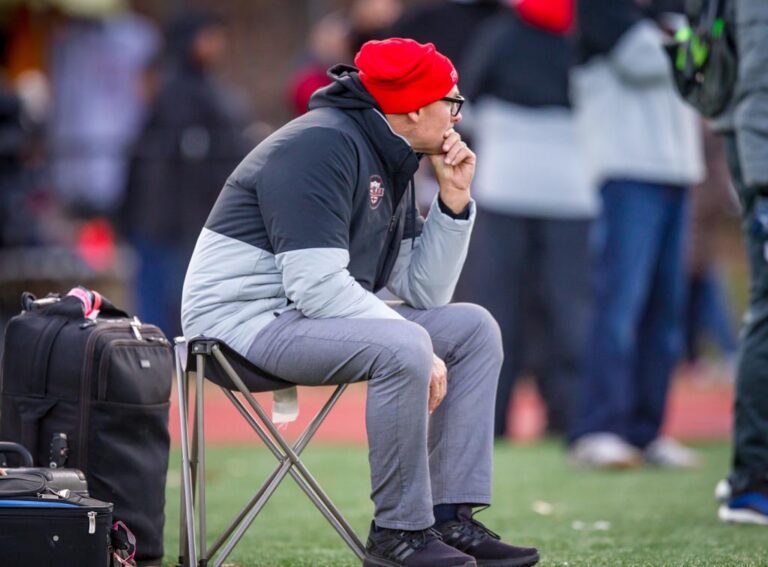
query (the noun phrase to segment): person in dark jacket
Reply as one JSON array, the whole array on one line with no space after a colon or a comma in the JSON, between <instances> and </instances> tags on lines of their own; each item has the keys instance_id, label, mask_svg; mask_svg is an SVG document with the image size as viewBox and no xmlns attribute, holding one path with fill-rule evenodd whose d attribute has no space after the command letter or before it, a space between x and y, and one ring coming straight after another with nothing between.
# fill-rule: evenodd
<instances>
[{"instance_id":1,"label":"person in dark jacket","mask_svg":"<svg viewBox=\"0 0 768 567\"><path fill-rule=\"evenodd\" d=\"M27 136L23 127L23 106L21 98L1 76L0 79L0 248L19 242L14 236L12 228L18 230L13 217L19 215L19 204L23 198L24 187L23 178L23 155L24 147Z\"/></svg>"},{"instance_id":2,"label":"person in dark jacket","mask_svg":"<svg viewBox=\"0 0 768 567\"><path fill-rule=\"evenodd\" d=\"M137 286L138 311L141 318L156 324L170 336L180 335L180 303L184 269L191 255L199 227L204 221L227 175L249 149L244 133L247 123L242 105L234 92L215 77L214 69L225 54L226 38L223 22L214 15L202 12L192 12L175 21L168 30L168 65L162 72L160 87L150 107L145 125L134 149L122 217L127 235L139 254Z\"/></svg>"},{"instance_id":3,"label":"person in dark jacket","mask_svg":"<svg viewBox=\"0 0 768 567\"><path fill-rule=\"evenodd\" d=\"M718 120L718 131L726 134L726 150L732 176L741 204L742 223L750 269L749 303L742 333L740 354L737 366L734 415L734 442L732 468L729 478L718 485L718 495L723 501L718 513L722 521L747 524L768 525L768 377L766 363L768 352L768 73L768 3L749 0L735 0L732 5L735 9L734 27L738 57L738 79L730 111Z\"/></svg>"},{"instance_id":4,"label":"person in dark jacket","mask_svg":"<svg viewBox=\"0 0 768 567\"><path fill-rule=\"evenodd\" d=\"M527 0L487 21L480 27L464 58L463 93L473 104L472 131L480 163L474 193L484 222L477 229L457 292L459 299L477 302L490 310L501 326L505 354L496 401L495 436L504 437L507 431L508 411L515 381L527 362L533 370L547 409L547 433L562 435L568 430L573 413L589 310L590 285L589 232L599 203L587 180L568 95L568 80L572 49L568 36L573 14L573 0Z\"/></svg>"},{"instance_id":5,"label":"person in dark jacket","mask_svg":"<svg viewBox=\"0 0 768 567\"><path fill-rule=\"evenodd\" d=\"M391 35L412 38L420 42L431 42L450 59L456 62L463 76L465 70L463 66L467 46L475 39L478 30L484 22L501 11L500 0L442 0L413 6L404 12L402 16L395 22L390 30Z\"/></svg>"},{"instance_id":6,"label":"person in dark jacket","mask_svg":"<svg viewBox=\"0 0 768 567\"><path fill-rule=\"evenodd\" d=\"M290 122L256 147L229 177L199 237L185 280L182 314L185 337L203 334L223 340L259 367L292 383L313 385L367 380L367 428L374 514L364 565L535 565L538 551L504 544L472 517L472 507L490 504L494 397L502 355L499 328L487 311L471 304L449 304L466 253L476 211L469 190L475 168L475 156L454 130L462 103L453 64L430 44L395 38L365 43L355 58L356 67L338 66L330 70L335 82L314 94L306 114ZM426 155L436 169L440 190L425 220L415 209L412 179L421 155ZM388 305L374 294L385 287L404 301Z\"/></svg>"}]
</instances>

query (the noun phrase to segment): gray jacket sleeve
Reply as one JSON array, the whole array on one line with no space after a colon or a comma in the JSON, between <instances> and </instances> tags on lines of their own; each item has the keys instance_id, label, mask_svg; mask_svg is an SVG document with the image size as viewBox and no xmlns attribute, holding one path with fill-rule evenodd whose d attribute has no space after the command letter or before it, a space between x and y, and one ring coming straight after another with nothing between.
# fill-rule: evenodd
<instances>
[{"instance_id":1,"label":"gray jacket sleeve","mask_svg":"<svg viewBox=\"0 0 768 567\"><path fill-rule=\"evenodd\" d=\"M738 81L734 118L741 168L745 183L749 186L768 189L768 3L764 0L736 0L736 30L739 59Z\"/></svg>"},{"instance_id":2,"label":"gray jacket sleeve","mask_svg":"<svg viewBox=\"0 0 768 567\"><path fill-rule=\"evenodd\" d=\"M447 304L451 299L467 254L470 237L476 214L475 202L470 202L470 215L468 220L453 219L440 211L436 197L432 204L421 234L412 244L411 238L404 240L387 286L391 292L413 307L419 309L433 308Z\"/></svg>"},{"instance_id":3,"label":"gray jacket sleeve","mask_svg":"<svg viewBox=\"0 0 768 567\"><path fill-rule=\"evenodd\" d=\"M357 283L347 269L349 262L349 252L345 249L323 248L290 251L276 255L276 263L283 276L283 284L288 298L296 304L297 309L309 318L361 318L384 319L404 319L384 302Z\"/></svg>"}]
</instances>

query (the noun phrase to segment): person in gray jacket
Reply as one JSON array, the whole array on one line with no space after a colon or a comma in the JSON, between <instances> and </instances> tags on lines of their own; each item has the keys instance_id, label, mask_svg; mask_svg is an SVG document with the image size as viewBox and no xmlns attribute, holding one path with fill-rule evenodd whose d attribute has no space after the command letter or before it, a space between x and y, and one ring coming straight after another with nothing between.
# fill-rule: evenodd
<instances>
[{"instance_id":1,"label":"person in gray jacket","mask_svg":"<svg viewBox=\"0 0 768 567\"><path fill-rule=\"evenodd\" d=\"M488 312L472 304L448 304L463 264L476 212L469 190L475 168L475 156L453 129L462 116L454 65L430 44L396 38L365 43L355 58L356 67L337 66L328 71L334 82L311 96L308 113L285 125L253 150L229 177L200 235L188 269L183 293L182 322L186 337L202 334L220 339L267 372L297 384L334 384L367 380L367 425L374 517L369 536L365 566L480 565L534 565L538 560L537 549L507 545L472 517L472 506L490 505L494 398L502 356L499 328ZM425 220L416 212L412 179L421 155L429 156L441 188ZM385 287L404 301L388 305L374 294Z\"/></svg>"},{"instance_id":2,"label":"person in gray jacket","mask_svg":"<svg viewBox=\"0 0 768 567\"><path fill-rule=\"evenodd\" d=\"M738 78L730 112L716 121L717 131L726 134L726 146L731 173L742 207L742 223L750 269L749 303L742 333L742 342L737 369L734 416L734 445L731 475L718 486L718 495L723 501L718 514L722 521L738 523L768 525L768 368L765 361L768 356L768 72L768 3L751 0L735 0L732 5L735 9L734 27L738 59Z\"/></svg>"}]
</instances>

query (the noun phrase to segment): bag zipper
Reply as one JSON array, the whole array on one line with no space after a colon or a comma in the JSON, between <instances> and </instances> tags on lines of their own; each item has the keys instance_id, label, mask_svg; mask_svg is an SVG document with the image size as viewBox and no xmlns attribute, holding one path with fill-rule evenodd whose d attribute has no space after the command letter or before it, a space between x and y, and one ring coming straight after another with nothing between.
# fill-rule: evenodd
<instances>
[{"instance_id":1,"label":"bag zipper","mask_svg":"<svg viewBox=\"0 0 768 567\"><path fill-rule=\"evenodd\" d=\"M36 518L49 522L53 519L82 523L82 509L74 508L24 508L24 516L25 520ZM95 511L89 511L85 514L88 520L88 534L92 535L96 534L99 512ZM19 513L19 508L0 508L0 517L5 516L18 517ZM34 513L33 510L37 511L45 509L44 513ZM109 512L102 512L103 515Z\"/></svg>"}]
</instances>

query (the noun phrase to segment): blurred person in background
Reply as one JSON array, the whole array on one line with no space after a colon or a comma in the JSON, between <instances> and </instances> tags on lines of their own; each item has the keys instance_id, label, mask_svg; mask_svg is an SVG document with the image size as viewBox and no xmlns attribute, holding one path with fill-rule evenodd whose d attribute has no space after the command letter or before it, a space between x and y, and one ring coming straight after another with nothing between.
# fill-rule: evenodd
<instances>
[{"instance_id":1,"label":"blurred person in background","mask_svg":"<svg viewBox=\"0 0 768 567\"><path fill-rule=\"evenodd\" d=\"M467 48L464 59L463 92L473 105L473 132L478 155L478 172L475 193L482 222L478 223L457 292L457 299L476 302L487 308L501 325L505 356L496 399L495 435L502 438L507 432L507 419L513 387L531 351L531 328L527 323L534 315L541 318L537 336L542 338L538 384L547 408L547 432L564 436L571 422L590 304L589 231L597 209L597 199L587 179L577 141L568 92L568 75L572 60L572 44L567 36L573 20L573 0L520 0L477 28L474 42Z\"/></svg>"},{"instance_id":2,"label":"blurred person in background","mask_svg":"<svg viewBox=\"0 0 768 567\"><path fill-rule=\"evenodd\" d=\"M707 176L703 182L691 188L691 216L689 246L687 257L687 304L685 320L685 359L694 378L711 374L731 380L736 364L737 342L732 308L725 289L717 250L722 225L733 218L738 212L738 204L730 181L723 140L712 132L709 126L702 121L705 160L707 167ZM702 352L705 342L717 348L720 364L704 365Z\"/></svg>"},{"instance_id":3,"label":"blurred person in background","mask_svg":"<svg viewBox=\"0 0 768 567\"><path fill-rule=\"evenodd\" d=\"M18 222L25 196L24 157L29 135L25 125L25 114L23 100L5 74L5 36L0 32L0 248L24 242L24 239L17 229L22 229L22 233L26 233L29 227L19 226Z\"/></svg>"},{"instance_id":4,"label":"blurred person in background","mask_svg":"<svg viewBox=\"0 0 768 567\"><path fill-rule=\"evenodd\" d=\"M18 262L8 261L9 256L18 257L17 251L23 247L38 245L43 241L42 222L38 215L38 203L41 199L43 180L40 164L43 151L44 124L48 101L47 83L39 71L26 69L14 73L11 53L13 40L8 28L0 27L0 252L3 268L0 274L0 357L3 349L2 339L4 335L6 321L18 313L18 295L11 291L15 287L8 284L18 277L20 272Z\"/></svg>"},{"instance_id":5,"label":"blurred person in background","mask_svg":"<svg viewBox=\"0 0 768 567\"><path fill-rule=\"evenodd\" d=\"M348 13L350 28L350 55L356 53L364 43L370 40L379 40L392 35L387 32L396 20L401 16L403 8L401 0L353 0Z\"/></svg>"},{"instance_id":6,"label":"blurred person in background","mask_svg":"<svg viewBox=\"0 0 768 567\"><path fill-rule=\"evenodd\" d=\"M295 71L289 80L288 93L294 117L306 113L308 103L311 96L316 90L331 83L331 79L327 76L327 69L337 63L351 62L352 53L350 47L350 33L348 20L340 12L334 12L325 16L312 26L307 44L305 53L303 53Z\"/></svg>"},{"instance_id":7,"label":"blurred person in background","mask_svg":"<svg viewBox=\"0 0 768 567\"><path fill-rule=\"evenodd\" d=\"M581 0L578 5L580 63L573 72L572 82L579 135L584 145L591 179L600 190L603 207L596 226L596 270L595 311L589 332L583 380L580 386L581 400L570 436L570 461L579 466L618 468L647 463L670 467L690 467L698 464L698 457L689 449L661 435L670 379L681 352L683 311L685 303L684 259L688 188L704 178L697 117L682 102L675 89L668 60L662 46L662 30L643 8L650 2L629 0Z\"/></svg>"},{"instance_id":8,"label":"blurred person in background","mask_svg":"<svg viewBox=\"0 0 768 567\"><path fill-rule=\"evenodd\" d=\"M463 65L467 45L475 39L478 28L488 17L500 13L502 0L440 0L440 1L414 5L405 11L389 30L389 35L396 37L407 37L423 43L428 42L434 43L438 49L457 64L459 72L463 74Z\"/></svg>"},{"instance_id":9,"label":"blurred person in background","mask_svg":"<svg viewBox=\"0 0 768 567\"><path fill-rule=\"evenodd\" d=\"M768 72L768 3L751 0L734 0L735 16L732 20L738 60L738 77L730 111L717 121L716 130L726 134L726 148L730 169L742 208L742 224L750 270L749 302L741 337L742 342L736 377L734 417L734 443L731 473L718 487L717 494L723 501L718 513L722 521L738 523L768 525L768 366L765 361L768 356Z\"/></svg>"},{"instance_id":10,"label":"blurred person in background","mask_svg":"<svg viewBox=\"0 0 768 567\"><path fill-rule=\"evenodd\" d=\"M139 314L144 319L158 325L169 336L180 335L180 304L184 275L198 232L229 173L250 148L244 133L247 123L247 111L237 92L218 78L215 71L227 55L227 33L223 20L210 12L190 12L174 21L168 29L166 51L157 92L150 106L146 122L135 146L123 209L124 231L138 252L140 259L136 290Z\"/></svg>"},{"instance_id":11,"label":"blurred person in background","mask_svg":"<svg viewBox=\"0 0 768 567\"><path fill-rule=\"evenodd\" d=\"M142 72L159 48L159 36L153 24L146 18L126 8L125 3L115 0L81 4L74 2L63 3L68 13L62 16L54 30L49 49L49 70L52 95L52 105L48 127L51 178L55 192L62 205L74 216L80 218L114 214L122 201L131 146L135 140L144 118L145 106L140 91Z\"/></svg>"},{"instance_id":12,"label":"blurred person in background","mask_svg":"<svg viewBox=\"0 0 768 567\"><path fill-rule=\"evenodd\" d=\"M463 64L466 54L466 48L475 38L477 28L488 18L502 10L501 0L439 0L413 5L406 9L399 18L385 34L394 37L407 37L423 43L432 43L455 63L462 78L464 74ZM433 170L427 159L422 161L415 177L417 203L421 211L426 213L438 189ZM465 104L462 114L464 118L457 128L470 146L474 146L470 131L465 126L469 105Z\"/></svg>"}]
</instances>

